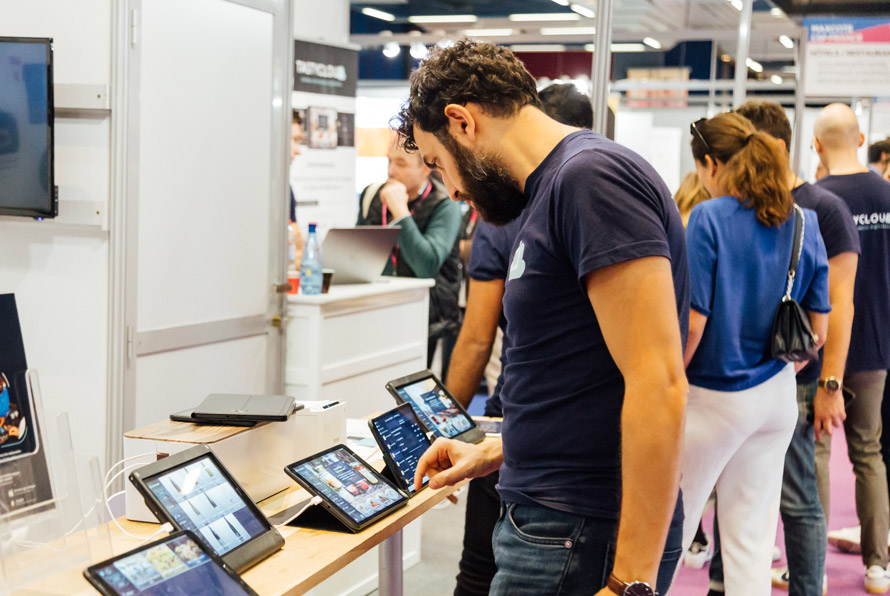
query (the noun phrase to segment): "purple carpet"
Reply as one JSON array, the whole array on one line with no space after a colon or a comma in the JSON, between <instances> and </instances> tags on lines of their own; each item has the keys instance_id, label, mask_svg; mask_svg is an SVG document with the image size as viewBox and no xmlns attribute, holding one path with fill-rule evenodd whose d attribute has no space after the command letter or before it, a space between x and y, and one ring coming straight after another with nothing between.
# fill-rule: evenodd
<instances>
[{"instance_id":1,"label":"purple carpet","mask_svg":"<svg viewBox=\"0 0 890 596\"><path fill-rule=\"evenodd\" d=\"M846 444L842 430L837 430L833 436L832 443L832 455L830 464L831 476L831 510L829 530L858 525L855 509L854 490L854 479L851 466L846 454ZM826 572L828 576L828 595L833 596L842 596L866 594L864 587L864 566L859 555L843 554L828 545L826 561ZM706 596L708 589L708 573L707 566L701 570L694 570L682 567L670 592L670 596ZM775 566L784 565L784 538L780 519L776 542L783 552L783 558ZM709 511L705 518L705 527L709 532L712 527L713 511ZM788 596L786 591L774 588L772 592L773 596Z\"/></svg>"}]
</instances>

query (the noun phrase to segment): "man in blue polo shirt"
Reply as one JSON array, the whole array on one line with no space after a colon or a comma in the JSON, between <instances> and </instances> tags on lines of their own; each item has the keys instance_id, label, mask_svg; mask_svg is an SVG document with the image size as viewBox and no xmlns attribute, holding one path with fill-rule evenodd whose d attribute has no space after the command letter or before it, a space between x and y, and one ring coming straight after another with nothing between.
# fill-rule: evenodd
<instances>
[{"instance_id":1,"label":"man in blue polo shirt","mask_svg":"<svg viewBox=\"0 0 890 596\"><path fill-rule=\"evenodd\" d=\"M441 172L451 198L470 202L486 221L503 225L521 214L524 219L513 247L504 295L508 347L501 399L504 413L503 440L474 445L440 439L422 458L417 473L429 473L433 489L500 468L499 492L504 506L493 537L497 569L491 594L584 594L601 587L600 595L651 595L677 496L686 386L681 352L688 324L689 286L683 225L669 192L652 167L634 153L594 133L558 123L540 111L534 80L508 49L463 39L448 49L436 48L411 76L411 92L398 129L409 149L419 149L426 163Z\"/></svg>"},{"instance_id":2,"label":"man in blue polo shirt","mask_svg":"<svg viewBox=\"0 0 890 596\"><path fill-rule=\"evenodd\" d=\"M815 124L814 147L830 173L816 184L836 194L849 206L860 239L861 253L855 279L854 314L845 376L832 382L839 390L844 384L857 394L849 407L844 424L849 456L856 476L856 507L861 526L861 552L866 569L865 586L871 594L890 591L887 538L890 527L890 508L885 465L881 456L881 407L887 370L890 366L890 184L874 174L858 161L857 151L864 141L855 114L847 105L832 104L822 110ZM824 436L815 456L821 485L827 486L830 437ZM829 510L828 490L820 490L824 509Z\"/></svg>"}]
</instances>

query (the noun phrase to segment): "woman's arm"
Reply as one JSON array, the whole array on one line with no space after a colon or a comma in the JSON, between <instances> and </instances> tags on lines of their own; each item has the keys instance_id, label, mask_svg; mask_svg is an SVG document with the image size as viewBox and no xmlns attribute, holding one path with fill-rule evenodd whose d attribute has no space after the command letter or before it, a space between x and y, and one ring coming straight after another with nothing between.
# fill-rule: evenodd
<instances>
[{"instance_id":1,"label":"woman's arm","mask_svg":"<svg viewBox=\"0 0 890 596\"><path fill-rule=\"evenodd\" d=\"M688 366L702 338L704 329L708 318L694 309L690 309L689 326L688 336L684 353L684 368Z\"/></svg>"}]
</instances>

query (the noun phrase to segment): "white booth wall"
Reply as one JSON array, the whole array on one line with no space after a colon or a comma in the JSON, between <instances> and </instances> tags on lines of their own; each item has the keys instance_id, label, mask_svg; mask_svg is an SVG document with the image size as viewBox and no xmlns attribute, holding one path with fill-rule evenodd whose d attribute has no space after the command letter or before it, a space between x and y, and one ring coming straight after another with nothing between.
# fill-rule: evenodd
<instances>
[{"instance_id":1,"label":"white booth wall","mask_svg":"<svg viewBox=\"0 0 890 596\"><path fill-rule=\"evenodd\" d=\"M45 410L49 413L69 411L75 449L104 460L106 448L105 415L108 397L108 349L109 231L101 224L64 223L85 204L96 205L107 218L111 192L111 113L105 110L88 113L57 116L55 123L55 176L59 191L60 218L41 222L20 218L0 217L0 293L15 292L29 366L39 371ZM53 37L55 52L55 85L96 85L111 89L112 0L0 0L0 36Z\"/></svg>"},{"instance_id":2,"label":"white booth wall","mask_svg":"<svg viewBox=\"0 0 890 596\"><path fill-rule=\"evenodd\" d=\"M0 293L16 293L29 366L39 370L46 413L69 412L75 451L98 458L104 467L119 457L114 440L109 440L109 414L124 398L112 388L112 344L111 330L114 285L113 250L114 214L126 197L114 192L115 184L127 164L116 161L113 121L125 115L114 112L115 22L121 3L111 0L0 0L0 36L53 37L57 115L55 119L55 180L59 190L59 218L41 221L0 216ZM349 32L349 0L319 2L292 0L294 36L321 42L347 44ZM106 95L102 109L65 109L66 94L58 94L59 87L101 89ZM209 241L197 228L169 264L172 268L189 252L189 244ZM240 361L218 362L220 369L237 369ZM85 220L82 213L92 210L97 212ZM153 263L154 270L165 264Z\"/></svg>"}]
</instances>

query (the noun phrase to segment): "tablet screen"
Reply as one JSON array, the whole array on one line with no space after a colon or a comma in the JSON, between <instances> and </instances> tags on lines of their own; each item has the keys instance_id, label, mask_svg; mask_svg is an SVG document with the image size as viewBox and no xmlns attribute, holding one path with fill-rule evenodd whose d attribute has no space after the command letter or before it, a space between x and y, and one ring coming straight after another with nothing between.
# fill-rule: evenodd
<instances>
[{"instance_id":1,"label":"tablet screen","mask_svg":"<svg viewBox=\"0 0 890 596\"><path fill-rule=\"evenodd\" d=\"M145 484L180 528L194 531L220 556L266 532L266 526L248 506L208 454L178 467L146 479Z\"/></svg>"},{"instance_id":2,"label":"tablet screen","mask_svg":"<svg viewBox=\"0 0 890 596\"><path fill-rule=\"evenodd\" d=\"M350 452L340 447L289 468L296 474L315 489L332 504L337 507L358 525L406 500L406 496L398 491L374 470L367 467Z\"/></svg>"},{"instance_id":3,"label":"tablet screen","mask_svg":"<svg viewBox=\"0 0 890 596\"><path fill-rule=\"evenodd\" d=\"M121 596L152 595L218 594L224 596L242 596L249 593L204 551L201 546L186 535L179 534L164 541L91 569L94 578L101 580L112 592Z\"/></svg>"},{"instance_id":4,"label":"tablet screen","mask_svg":"<svg viewBox=\"0 0 890 596\"><path fill-rule=\"evenodd\" d=\"M388 412L372 420L377 435L380 439L382 448L387 451L403 484L410 492L414 492L414 477L419 459L431 444L410 405L405 405Z\"/></svg>"},{"instance_id":5,"label":"tablet screen","mask_svg":"<svg viewBox=\"0 0 890 596\"><path fill-rule=\"evenodd\" d=\"M471 429L473 424L469 417L464 413L450 395L431 376L406 385L399 386L396 390L404 401L411 404L426 426L438 436L451 438L461 434Z\"/></svg>"}]
</instances>

